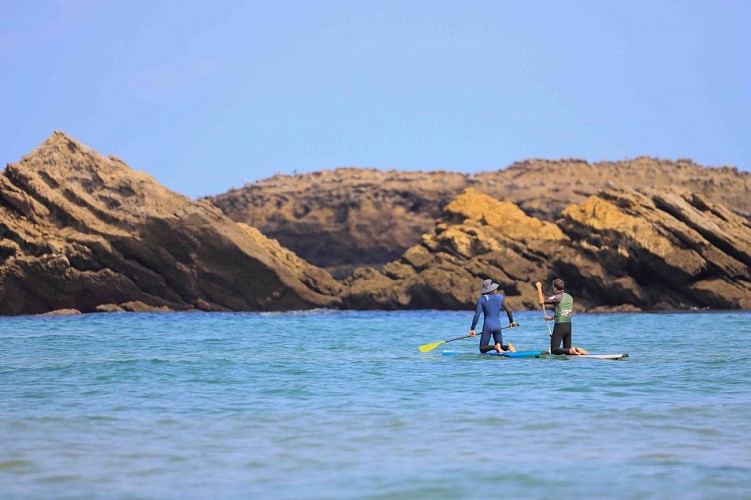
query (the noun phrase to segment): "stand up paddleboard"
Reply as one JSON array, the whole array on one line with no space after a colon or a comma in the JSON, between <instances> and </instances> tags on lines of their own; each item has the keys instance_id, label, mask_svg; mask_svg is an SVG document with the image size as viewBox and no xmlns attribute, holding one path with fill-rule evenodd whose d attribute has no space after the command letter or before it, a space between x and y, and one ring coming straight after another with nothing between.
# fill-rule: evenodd
<instances>
[{"instance_id":1,"label":"stand up paddleboard","mask_svg":"<svg viewBox=\"0 0 751 500\"><path fill-rule=\"evenodd\" d=\"M611 360L617 360L624 359L629 357L628 353L604 354L571 355L565 354L550 354L546 352L542 352L543 357L549 357L565 359L582 358L606 359Z\"/></svg>"},{"instance_id":2,"label":"stand up paddleboard","mask_svg":"<svg viewBox=\"0 0 751 500\"><path fill-rule=\"evenodd\" d=\"M477 353L477 355L482 356L488 355L493 356L498 356L510 358L527 358L531 357L538 358L542 355L547 354L546 352L536 351L522 351L498 353L497 351L491 351L484 353ZM467 354L458 351L442 351L442 355L448 355Z\"/></svg>"},{"instance_id":3,"label":"stand up paddleboard","mask_svg":"<svg viewBox=\"0 0 751 500\"><path fill-rule=\"evenodd\" d=\"M563 359L586 358L613 360L619 360L629 358L628 353L604 354L572 355L560 354L551 354L546 351L523 351L499 353L496 351L490 351L486 353L473 353L479 356L497 356L511 358L542 358ZM443 350L442 355L447 356L451 355L474 354L465 352Z\"/></svg>"}]
</instances>

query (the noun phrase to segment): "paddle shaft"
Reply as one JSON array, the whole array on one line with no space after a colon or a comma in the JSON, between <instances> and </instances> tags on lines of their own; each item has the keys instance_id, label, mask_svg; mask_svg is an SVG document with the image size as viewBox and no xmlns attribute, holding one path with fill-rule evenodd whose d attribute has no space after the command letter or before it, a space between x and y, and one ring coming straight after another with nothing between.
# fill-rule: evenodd
<instances>
[{"instance_id":1,"label":"paddle shaft","mask_svg":"<svg viewBox=\"0 0 751 500\"><path fill-rule=\"evenodd\" d=\"M474 335L467 335L459 337L445 340L423 345L418 348L422 352L427 352L433 349L438 346L448 342L454 341L470 337ZM511 328L511 324L507 326L500 328L502 329ZM520 326L517 322L515 326Z\"/></svg>"},{"instance_id":2,"label":"paddle shaft","mask_svg":"<svg viewBox=\"0 0 751 500\"><path fill-rule=\"evenodd\" d=\"M445 342L448 342L465 338L474 336L472 335L466 335L464 336L448 340L443 341ZM511 327L511 325L506 325L508 326L501 327L501 330L506 329ZM515 323L516 326L521 326L519 323Z\"/></svg>"},{"instance_id":3,"label":"paddle shaft","mask_svg":"<svg viewBox=\"0 0 751 500\"><path fill-rule=\"evenodd\" d=\"M458 338L449 339L442 341L444 343L458 340L470 337L473 335L464 335L466 336L456 337Z\"/></svg>"},{"instance_id":4,"label":"paddle shaft","mask_svg":"<svg viewBox=\"0 0 751 500\"><path fill-rule=\"evenodd\" d=\"M539 300L540 300L544 316L545 323L548 330L549 335L552 339L552 332L549 323L547 319L547 314L545 306L544 301L542 290L542 286L540 282L536 282L536 286L538 291ZM548 349L549 354L551 352L550 347Z\"/></svg>"},{"instance_id":5,"label":"paddle shaft","mask_svg":"<svg viewBox=\"0 0 751 500\"><path fill-rule=\"evenodd\" d=\"M545 321L549 334L550 337L552 337L552 332L550 328L549 321L546 318L545 320ZM545 304L542 304L542 308L544 315L544 317L547 318L547 314L545 306Z\"/></svg>"}]
</instances>

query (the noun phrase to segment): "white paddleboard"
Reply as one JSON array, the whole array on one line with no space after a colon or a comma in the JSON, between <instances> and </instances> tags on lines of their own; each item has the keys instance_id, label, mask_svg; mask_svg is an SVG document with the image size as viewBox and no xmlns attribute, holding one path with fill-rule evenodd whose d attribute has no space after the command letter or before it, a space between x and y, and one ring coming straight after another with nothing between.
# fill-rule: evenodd
<instances>
[{"instance_id":1,"label":"white paddleboard","mask_svg":"<svg viewBox=\"0 0 751 500\"><path fill-rule=\"evenodd\" d=\"M614 359L612 360L628 358L629 357L628 353L619 353L615 354L593 354L574 356L570 357L583 357L587 358L606 359Z\"/></svg>"},{"instance_id":2,"label":"white paddleboard","mask_svg":"<svg viewBox=\"0 0 751 500\"><path fill-rule=\"evenodd\" d=\"M569 358L586 358L603 359L616 360L628 358L630 356L626 353L606 354L598 354L576 355L568 355L564 354L558 355L553 355L546 353L543 355L551 356L555 356Z\"/></svg>"}]
</instances>

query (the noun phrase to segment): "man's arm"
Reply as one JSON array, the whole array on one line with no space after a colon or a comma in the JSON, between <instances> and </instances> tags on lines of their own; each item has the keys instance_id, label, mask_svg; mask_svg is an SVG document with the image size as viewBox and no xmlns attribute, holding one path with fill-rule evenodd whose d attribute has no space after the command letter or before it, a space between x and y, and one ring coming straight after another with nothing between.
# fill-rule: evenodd
<instances>
[{"instance_id":1,"label":"man's arm","mask_svg":"<svg viewBox=\"0 0 751 500\"><path fill-rule=\"evenodd\" d=\"M558 293L554 295L546 298L545 298L543 302L540 303L542 303L552 305L556 305L560 303L563 297L563 293Z\"/></svg>"},{"instance_id":2,"label":"man's arm","mask_svg":"<svg viewBox=\"0 0 751 500\"><path fill-rule=\"evenodd\" d=\"M475 312L473 318L470 331L470 335L474 336L473 333L479 320L480 315L482 312L482 305L480 301L478 300Z\"/></svg>"},{"instance_id":3,"label":"man's arm","mask_svg":"<svg viewBox=\"0 0 751 500\"><path fill-rule=\"evenodd\" d=\"M503 309L506 311L507 316L509 320L510 325L514 325L513 315L512 311L505 300L504 300L502 304Z\"/></svg>"}]
</instances>

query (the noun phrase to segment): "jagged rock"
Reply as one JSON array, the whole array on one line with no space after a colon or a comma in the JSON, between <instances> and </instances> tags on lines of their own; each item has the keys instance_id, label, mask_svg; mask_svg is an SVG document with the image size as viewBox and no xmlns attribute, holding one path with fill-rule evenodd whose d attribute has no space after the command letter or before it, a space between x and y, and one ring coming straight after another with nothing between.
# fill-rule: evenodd
<instances>
[{"instance_id":1,"label":"jagged rock","mask_svg":"<svg viewBox=\"0 0 751 500\"><path fill-rule=\"evenodd\" d=\"M114 304L100 304L95 308L95 312L100 312L104 313L109 312L127 312L124 308L118 305Z\"/></svg>"},{"instance_id":2,"label":"jagged rock","mask_svg":"<svg viewBox=\"0 0 751 500\"><path fill-rule=\"evenodd\" d=\"M75 308L87 312L96 311L99 305L117 304L125 309L176 310L279 310L337 306L340 286L327 272L313 267L252 228L234 223L207 201L196 202L166 189L145 173L134 171L115 157L106 158L57 131L46 142L18 163L8 165L0 180L0 312L7 314L41 313L56 309Z\"/></svg>"},{"instance_id":3,"label":"jagged rock","mask_svg":"<svg viewBox=\"0 0 751 500\"><path fill-rule=\"evenodd\" d=\"M686 160L670 161L641 157L627 161L590 163L575 159L554 161L530 160L516 163L500 171L469 174L446 172L406 172L348 168L292 176L278 175L208 199L234 220L254 226L309 262L326 268L341 278L357 266L383 264L399 257L407 248L420 242L423 234L433 234L435 219L442 216L444 207L466 188L472 187L495 198L516 204L525 214L553 223L567 206L584 202L587 197L612 187L635 188L685 188L746 217L751 217L751 176L732 167L706 168Z\"/></svg>"},{"instance_id":4,"label":"jagged rock","mask_svg":"<svg viewBox=\"0 0 751 500\"><path fill-rule=\"evenodd\" d=\"M695 193L682 190L607 190L565 210L557 226L525 215L515 204L496 200L474 189L467 189L447 206L433 236L425 236L421 243L407 250L400 259L384 266L381 271L371 268L361 268L348 279L349 295L344 297L344 306L389 309L416 308L472 308L481 282L489 277L497 281L515 309L538 309L534 283L541 280L547 284L555 277L563 278L576 298L579 310L649 310L703 308L751 308L751 225L746 219Z\"/></svg>"},{"instance_id":5,"label":"jagged rock","mask_svg":"<svg viewBox=\"0 0 751 500\"><path fill-rule=\"evenodd\" d=\"M43 316L60 316L77 315L82 313L76 309L59 309L51 311L41 314Z\"/></svg>"},{"instance_id":6,"label":"jagged rock","mask_svg":"<svg viewBox=\"0 0 751 500\"><path fill-rule=\"evenodd\" d=\"M385 266L381 272L371 268L358 270L347 282L350 286L349 295L344 298L344 305L361 307L365 304L382 309L425 308L458 309L472 307L477 295L478 283L489 276L501 284L501 288L507 295L521 297L522 293L518 286L521 280L529 281L529 276L544 276L546 272L543 248L569 240L555 225L526 216L515 204L496 200L470 187L447 206L443 216L437 224L435 236L425 236L422 243L407 250L401 259ZM532 292L524 294L524 308L535 308ZM523 303L517 302L516 307L521 308Z\"/></svg>"},{"instance_id":7,"label":"jagged rock","mask_svg":"<svg viewBox=\"0 0 751 500\"><path fill-rule=\"evenodd\" d=\"M120 305L121 309L126 312L168 312L172 310L170 308L165 306L157 307L146 304L138 300L126 302Z\"/></svg>"},{"instance_id":8,"label":"jagged rock","mask_svg":"<svg viewBox=\"0 0 751 500\"><path fill-rule=\"evenodd\" d=\"M499 282L514 309L539 309L534 282L563 277L576 300L578 310L650 310L704 308L751 308L751 224L735 210L745 200L734 195L747 179L734 171L719 169L736 183L717 182L738 205L732 211L698 189L607 189L563 209L555 222L531 215L509 199L498 199L470 186L443 205L440 218L397 258L377 268L361 267L340 283L250 225L234 222L205 200L196 202L164 188L144 173L133 171L118 158L106 158L57 131L41 146L18 163L9 165L0 177L0 314L166 310L247 311L304 309L318 307L369 309L471 309L483 279L489 277ZM321 178L322 186L341 182L337 196L352 203L349 211L337 212L325 205L310 205L297 217L338 230L364 253L391 239L390 253L408 241L421 216L427 217L444 194L469 181L492 187L490 178L440 173L425 179L424 174L381 174L380 191L368 192L369 179L361 178L353 195L345 179ZM576 175L577 165L541 163L543 171L559 168L565 179ZM309 234L307 240L336 253L321 234ZM659 181L662 170L647 162L639 166ZM519 182L536 165L511 168ZM531 207L533 190L517 185ZM284 200L279 186L278 210L293 207ZM411 182L420 185L416 195L402 189ZM405 232L402 217L416 225ZM696 166L684 164L681 168L695 173ZM399 204L408 199L411 209ZM554 204L565 198L560 192Z\"/></svg>"},{"instance_id":9,"label":"jagged rock","mask_svg":"<svg viewBox=\"0 0 751 500\"><path fill-rule=\"evenodd\" d=\"M682 190L663 191L649 189L641 193L624 190L609 190L589 199L583 204L570 207L563 211L564 220L561 224L565 232L586 242L581 249L597 260L610 275L633 280L643 294L630 300L633 305L646 309L699 307L726 308L751 308L751 225L748 220L695 193ZM600 300L615 302L615 297L608 297L608 283L602 280L599 285L601 289Z\"/></svg>"},{"instance_id":10,"label":"jagged rock","mask_svg":"<svg viewBox=\"0 0 751 500\"><path fill-rule=\"evenodd\" d=\"M299 176L276 176L263 182L207 199L222 209L230 218L257 228L265 234L272 234L284 247L292 249L305 260L326 268L341 277L350 272L357 264L375 262L384 263L396 258L408 247L418 241L421 234L432 230L433 220L441 211L443 207L466 183L466 175L441 172L429 174L368 169L345 168Z\"/></svg>"}]
</instances>

